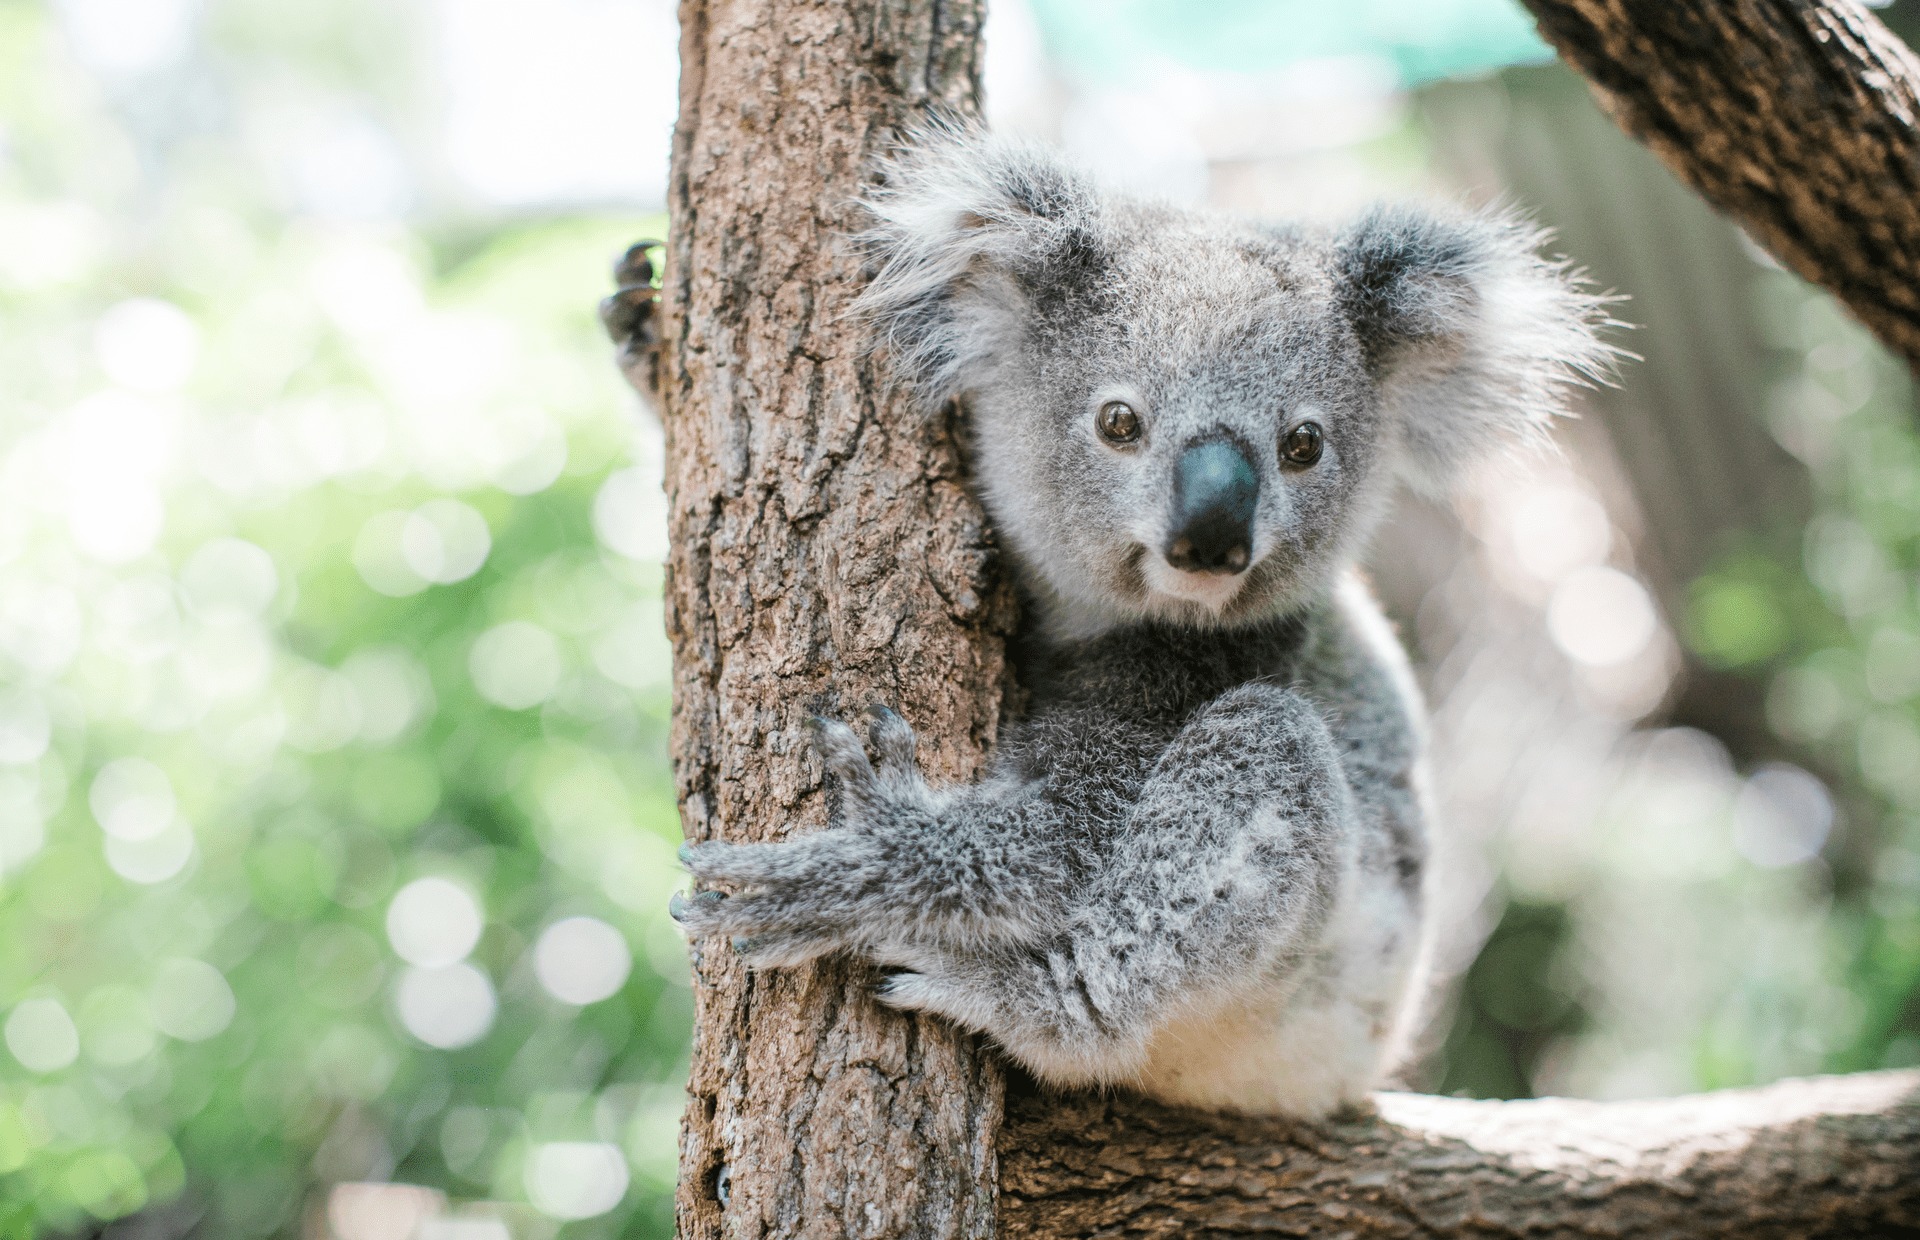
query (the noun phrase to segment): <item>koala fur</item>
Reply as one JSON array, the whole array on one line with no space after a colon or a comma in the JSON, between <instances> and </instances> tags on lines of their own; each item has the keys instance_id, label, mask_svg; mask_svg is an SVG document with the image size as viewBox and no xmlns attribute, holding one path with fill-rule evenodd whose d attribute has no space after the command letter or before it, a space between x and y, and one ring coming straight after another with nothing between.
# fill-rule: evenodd
<instances>
[{"instance_id":1,"label":"koala fur","mask_svg":"<svg viewBox=\"0 0 1920 1240\"><path fill-rule=\"evenodd\" d=\"M839 790L834 826L778 845L693 844L682 854L702 890L673 909L693 935L728 934L753 967L777 967L844 950L882 966L881 999L984 1031L1045 1082L1130 1087L1169 1101L1246 1112L1320 1115L1364 1097L1400 1050L1421 949L1426 822L1421 707L1404 656L1353 567L1397 480L1440 493L1474 460L1543 434L1572 384L1606 366L1602 306L1564 266L1535 256L1540 236L1506 216L1381 207L1341 230L1265 224L1131 199L1100 189L1045 151L965 130L925 133L888 168L864 242L875 274L859 303L895 376L928 412L957 400L967 416L977 484L1030 608L1018 658L1032 706L1006 728L985 780L934 788L917 773L909 725L876 707L865 741L843 723L817 720L816 745ZM1230 553L1194 570L1183 529Z\"/></svg>"}]
</instances>

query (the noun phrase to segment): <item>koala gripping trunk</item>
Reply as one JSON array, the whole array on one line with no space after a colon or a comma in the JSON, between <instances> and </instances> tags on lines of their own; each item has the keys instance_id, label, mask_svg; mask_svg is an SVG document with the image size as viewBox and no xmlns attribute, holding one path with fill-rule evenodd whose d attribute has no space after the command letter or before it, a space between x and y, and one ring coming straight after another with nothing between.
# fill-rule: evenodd
<instances>
[{"instance_id":1,"label":"koala gripping trunk","mask_svg":"<svg viewBox=\"0 0 1920 1240\"><path fill-rule=\"evenodd\" d=\"M929 775L971 779L994 737L1005 680L1003 646L1013 618L948 426L910 412L865 359L844 308L859 286L858 261L840 241L859 227L856 203L875 158L905 125L978 109L980 0L689 0L681 5L681 109L674 139L660 371L671 529L667 606L675 657L674 754L684 827L690 840L768 841L825 825L823 777L803 737L810 713L854 714L875 699L898 705L918 730ZM695 956L697 1027L676 1211L681 1236L982 1237L992 1234L1001 1085L998 1070L975 1041L940 1022L882 1011L867 995L872 980L834 963L750 976L730 953L710 947Z\"/></svg>"}]
</instances>

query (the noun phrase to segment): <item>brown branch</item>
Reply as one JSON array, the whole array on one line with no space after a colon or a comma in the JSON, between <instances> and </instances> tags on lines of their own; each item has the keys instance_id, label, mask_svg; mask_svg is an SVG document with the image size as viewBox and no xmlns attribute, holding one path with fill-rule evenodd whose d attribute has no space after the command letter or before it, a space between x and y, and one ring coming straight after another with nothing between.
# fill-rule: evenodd
<instances>
[{"instance_id":1,"label":"brown branch","mask_svg":"<svg viewBox=\"0 0 1920 1240\"><path fill-rule=\"evenodd\" d=\"M1556 1099L1501 1103L1388 1093L1377 1096L1377 1114L1314 1125L1197 1115L1124 1098L1052 1098L1029 1089L1010 1090L1001 1145L1001 1237L1214 1237L1258 1235L1401 1237L1731 1238L1756 1240L1915 1235L1920 1227L1920 1071L1792 1080L1764 1088L1641 1102L1596 1103Z\"/></svg>"},{"instance_id":2,"label":"brown branch","mask_svg":"<svg viewBox=\"0 0 1920 1240\"><path fill-rule=\"evenodd\" d=\"M1793 270L1832 291L1880 339L1920 369L1920 60L1856 0L1525 0L1545 38L1589 80L1602 105L1622 128L1652 149L1670 169Z\"/></svg>"}]
</instances>

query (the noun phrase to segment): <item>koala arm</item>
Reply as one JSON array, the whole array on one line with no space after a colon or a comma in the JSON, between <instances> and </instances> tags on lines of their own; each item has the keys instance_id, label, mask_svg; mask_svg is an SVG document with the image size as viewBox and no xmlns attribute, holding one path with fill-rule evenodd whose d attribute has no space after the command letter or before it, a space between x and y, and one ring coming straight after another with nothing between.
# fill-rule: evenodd
<instances>
[{"instance_id":1,"label":"koala arm","mask_svg":"<svg viewBox=\"0 0 1920 1240\"><path fill-rule=\"evenodd\" d=\"M1257 681L1223 695L1195 716L1164 751L1127 816L1116 847L1061 933L1040 942L1009 942L979 952L907 951L886 962L905 967L885 982L880 997L895 1006L932 1011L988 1033L1040 1076L1064 1084L1125 1080L1143 1066L1153 1032L1194 999L1287 984L1308 955L1330 907L1354 810L1334 742L1316 708L1296 691Z\"/></svg>"},{"instance_id":2,"label":"koala arm","mask_svg":"<svg viewBox=\"0 0 1920 1240\"><path fill-rule=\"evenodd\" d=\"M876 707L868 736L878 762L870 761L858 735L839 721L815 721L815 746L838 785L839 805L834 828L778 844L733 845L711 841L682 849L682 859L700 884L723 883L735 892L704 891L672 909L691 935L727 934L755 967L791 964L846 946L880 958L911 946L946 951L969 951L1039 940L1057 928L1076 869L1062 820L1072 810L1047 794L1045 783L1005 774L976 785L935 790L916 769L913 732L896 713Z\"/></svg>"},{"instance_id":3,"label":"koala arm","mask_svg":"<svg viewBox=\"0 0 1920 1240\"><path fill-rule=\"evenodd\" d=\"M858 737L842 724L822 723L816 743L843 790L841 826L779 845L693 845L682 853L698 880L734 887L675 901L674 913L694 936L727 934L755 968L796 963L834 950L851 949L890 969L879 997L893 1006L934 1012L989 1034L1040 1076L1064 1084L1124 1080L1143 1065L1153 1032L1193 1000L1288 985L1328 913L1355 810L1334 742L1316 707L1297 691L1257 681L1225 693L1193 717L1159 755L1099 847L1074 846L1087 838L1086 814L1112 808L1093 796L1076 803L1048 795L1049 781L1006 778L947 791L928 788L913 767L911 731L892 712L878 712L870 739L880 761L871 764Z\"/></svg>"}]
</instances>

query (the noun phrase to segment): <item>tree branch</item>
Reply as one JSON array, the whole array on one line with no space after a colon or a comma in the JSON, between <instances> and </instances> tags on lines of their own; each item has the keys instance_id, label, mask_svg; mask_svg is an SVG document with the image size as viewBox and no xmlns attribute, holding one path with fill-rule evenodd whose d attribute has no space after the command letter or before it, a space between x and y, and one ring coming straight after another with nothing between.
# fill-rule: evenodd
<instances>
[{"instance_id":1,"label":"tree branch","mask_svg":"<svg viewBox=\"0 0 1920 1240\"><path fill-rule=\"evenodd\" d=\"M1641 1102L1598 1103L1558 1099L1499 1102L1393 1094L1377 1094L1377 1114L1313 1125L1202 1115L1123 1097L1054 1097L1010 1085L1001 1144L1001 1238L1246 1236L1263 1234L1366 1237L1737 1237L1742 1240L1911 1234L1920 1224L1920 1071L1791 1080L1764 1088Z\"/></svg>"},{"instance_id":2,"label":"tree branch","mask_svg":"<svg viewBox=\"0 0 1920 1240\"><path fill-rule=\"evenodd\" d=\"M1525 0L1545 38L1589 80L1603 107L1623 129L1653 150L1671 170L1793 270L1832 291L1880 339L1920 370L1920 60L1856 0Z\"/></svg>"}]
</instances>

